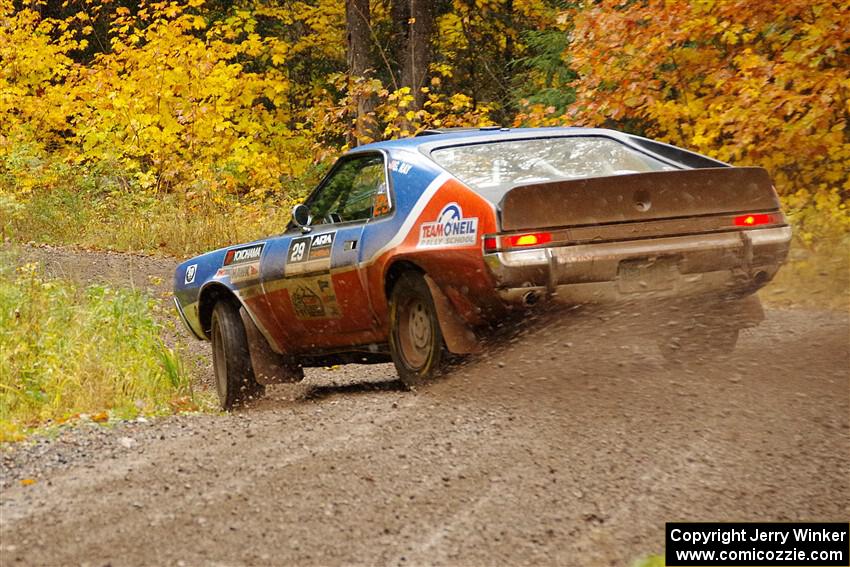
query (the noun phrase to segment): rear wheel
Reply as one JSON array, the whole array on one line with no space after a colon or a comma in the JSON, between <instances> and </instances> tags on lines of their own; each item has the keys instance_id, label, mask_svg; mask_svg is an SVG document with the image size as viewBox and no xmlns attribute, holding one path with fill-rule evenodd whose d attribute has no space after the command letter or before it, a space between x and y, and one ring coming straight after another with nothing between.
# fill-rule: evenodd
<instances>
[{"instance_id":1,"label":"rear wheel","mask_svg":"<svg viewBox=\"0 0 850 567\"><path fill-rule=\"evenodd\" d=\"M393 288L390 300L390 349L392 358L400 378L404 384L410 388L415 388L432 379L437 375L446 357L446 350L434 303L425 279L418 272L407 272L402 275Z\"/></svg>"},{"instance_id":2,"label":"rear wheel","mask_svg":"<svg viewBox=\"0 0 850 567\"><path fill-rule=\"evenodd\" d=\"M263 396L265 388L256 381L251 362L246 332L236 304L230 301L219 301L213 310L211 331L214 369L217 390L221 406L224 410L231 410L248 399Z\"/></svg>"}]
</instances>

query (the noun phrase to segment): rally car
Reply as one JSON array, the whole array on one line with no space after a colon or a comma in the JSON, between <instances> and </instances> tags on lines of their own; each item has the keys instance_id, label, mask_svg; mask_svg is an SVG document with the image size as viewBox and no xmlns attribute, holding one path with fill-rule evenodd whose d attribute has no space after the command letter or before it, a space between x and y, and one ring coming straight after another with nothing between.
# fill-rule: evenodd
<instances>
[{"instance_id":1,"label":"rally car","mask_svg":"<svg viewBox=\"0 0 850 567\"><path fill-rule=\"evenodd\" d=\"M473 353L490 328L512 314L547 300L570 304L601 303L626 299L695 296L747 297L773 278L787 254L791 234L766 170L758 168L738 168L673 146L611 130L576 128L514 129L486 128L428 132L416 137L361 146L343 155L304 203L294 207L291 222L281 234L207 253L182 263L175 272L175 302L180 316L196 338L212 341L217 389L224 409L261 394L266 383L301 380L304 366L394 361L401 381L414 387L433 377L449 354ZM733 346L743 321L729 330L725 347Z\"/></svg>"}]
</instances>

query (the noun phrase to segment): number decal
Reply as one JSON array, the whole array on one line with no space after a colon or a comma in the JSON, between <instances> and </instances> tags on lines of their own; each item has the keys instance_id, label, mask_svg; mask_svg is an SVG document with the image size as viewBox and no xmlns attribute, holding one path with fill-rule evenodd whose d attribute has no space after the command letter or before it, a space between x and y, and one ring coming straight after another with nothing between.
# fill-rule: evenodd
<instances>
[{"instance_id":1,"label":"number decal","mask_svg":"<svg viewBox=\"0 0 850 567\"><path fill-rule=\"evenodd\" d=\"M306 242L298 242L293 245L291 254L290 259L291 262L297 262L303 259L306 248Z\"/></svg>"},{"instance_id":2,"label":"number decal","mask_svg":"<svg viewBox=\"0 0 850 567\"><path fill-rule=\"evenodd\" d=\"M285 272L287 277L299 274L319 272L324 272L330 270L332 249L335 239L336 231L322 233L295 238L290 242L287 255L287 264Z\"/></svg>"},{"instance_id":3,"label":"number decal","mask_svg":"<svg viewBox=\"0 0 850 567\"><path fill-rule=\"evenodd\" d=\"M306 237L295 238L291 241L287 258L289 264L299 263L307 261L309 258L311 247L310 245L311 241L311 237Z\"/></svg>"}]
</instances>

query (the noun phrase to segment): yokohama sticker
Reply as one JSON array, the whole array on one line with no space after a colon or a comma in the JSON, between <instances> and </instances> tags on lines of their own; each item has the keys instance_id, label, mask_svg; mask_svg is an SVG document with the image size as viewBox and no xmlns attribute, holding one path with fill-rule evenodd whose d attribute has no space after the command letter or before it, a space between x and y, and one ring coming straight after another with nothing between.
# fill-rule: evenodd
<instances>
[{"instance_id":1,"label":"yokohama sticker","mask_svg":"<svg viewBox=\"0 0 850 567\"><path fill-rule=\"evenodd\" d=\"M256 262L260 259L265 243L257 244L228 250L224 259L223 266L227 266L239 264Z\"/></svg>"},{"instance_id":2,"label":"yokohama sticker","mask_svg":"<svg viewBox=\"0 0 850 567\"><path fill-rule=\"evenodd\" d=\"M478 217L464 218L462 210L459 204L454 202L448 204L443 208L435 222L423 223L420 228L419 247L427 247L474 245L477 239Z\"/></svg>"}]
</instances>

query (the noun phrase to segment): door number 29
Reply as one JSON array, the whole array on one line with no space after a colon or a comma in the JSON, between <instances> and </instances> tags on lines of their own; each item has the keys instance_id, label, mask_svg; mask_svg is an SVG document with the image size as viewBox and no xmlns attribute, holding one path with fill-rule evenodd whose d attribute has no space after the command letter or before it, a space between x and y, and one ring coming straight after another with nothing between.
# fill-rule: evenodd
<instances>
[{"instance_id":1,"label":"door number 29","mask_svg":"<svg viewBox=\"0 0 850 567\"><path fill-rule=\"evenodd\" d=\"M307 242L305 241L301 241L294 244L291 251L289 261L292 262L298 262L303 259L306 248Z\"/></svg>"}]
</instances>

